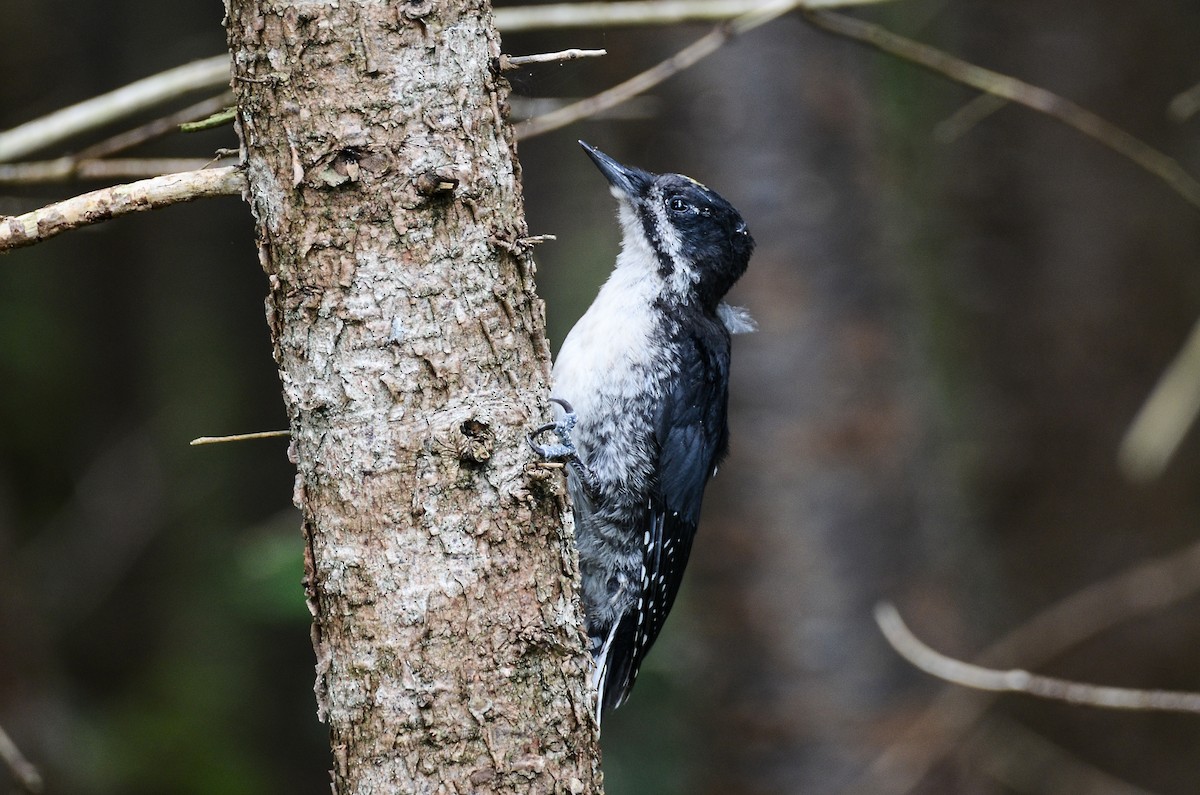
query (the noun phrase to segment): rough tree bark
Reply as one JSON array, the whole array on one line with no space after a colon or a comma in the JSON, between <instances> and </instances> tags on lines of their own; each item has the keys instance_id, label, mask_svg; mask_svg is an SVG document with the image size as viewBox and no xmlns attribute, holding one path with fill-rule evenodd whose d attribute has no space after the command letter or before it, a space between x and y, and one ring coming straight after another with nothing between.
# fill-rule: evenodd
<instances>
[{"instance_id":1,"label":"rough tree bark","mask_svg":"<svg viewBox=\"0 0 1200 795\"><path fill-rule=\"evenodd\" d=\"M535 296L513 141L505 116L506 88L493 69L500 50L486 0L341 1L227 0L240 126L263 266L270 280L267 313L290 420L306 544L306 587L314 617L318 713L330 725L335 792L600 792L595 729L588 708L571 536L563 530L564 504L558 474L532 465L523 433L547 414L548 356L540 301Z\"/></svg>"}]
</instances>

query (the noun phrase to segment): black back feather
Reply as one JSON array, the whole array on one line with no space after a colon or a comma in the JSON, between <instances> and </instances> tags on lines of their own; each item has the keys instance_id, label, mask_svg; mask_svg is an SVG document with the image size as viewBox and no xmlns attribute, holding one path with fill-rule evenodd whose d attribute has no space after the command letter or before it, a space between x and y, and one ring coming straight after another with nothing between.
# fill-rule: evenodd
<instances>
[{"instance_id":1,"label":"black back feather","mask_svg":"<svg viewBox=\"0 0 1200 795\"><path fill-rule=\"evenodd\" d=\"M656 413L654 427L659 456L657 482L653 485L641 523L646 536L639 606L621 619L608 652L602 705L605 712L622 704L632 688L642 662L658 636L677 595L696 533L704 489L728 447L727 394L730 339L726 328L716 319L704 318L701 323L689 324L690 332L675 341L683 347L675 361L684 362L684 368L672 382Z\"/></svg>"}]
</instances>

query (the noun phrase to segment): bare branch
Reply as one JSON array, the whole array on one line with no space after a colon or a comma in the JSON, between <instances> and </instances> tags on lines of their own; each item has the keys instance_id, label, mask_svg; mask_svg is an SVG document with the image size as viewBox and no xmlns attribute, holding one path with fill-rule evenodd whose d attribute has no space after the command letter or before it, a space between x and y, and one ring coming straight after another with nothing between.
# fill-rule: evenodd
<instances>
[{"instance_id":1,"label":"bare branch","mask_svg":"<svg viewBox=\"0 0 1200 795\"><path fill-rule=\"evenodd\" d=\"M116 135L73 154L52 160L8 164L0 163L0 184L24 184L68 181L74 179L124 180L145 178L177 172L202 169L214 165L212 160L193 158L131 159L124 160L108 159L111 155L181 129L187 122L209 116L233 103L232 92L226 92Z\"/></svg>"},{"instance_id":2,"label":"bare branch","mask_svg":"<svg viewBox=\"0 0 1200 795\"><path fill-rule=\"evenodd\" d=\"M0 164L0 185L64 182L74 179L117 180L142 179L180 172L201 170L221 162L210 158L177 158L77 159L70 156L54 160L7 164ZM233 165L228 161L223 165Z\"/></svg>"},{"instance_id":3,"label":"bare branch","mask_svg":"<svg viewBox=\"0 0 1200 795\"><path fill-rule=\"evenodd\" d=\"M0 726L0 758L11 773L17 784L21 789L29 793L41 793L44 788L44 781L40 773L34 765L27 760L6 732Z\"/></svg>"},{"instance_id":4,"label":"bare branch","mask_svg":"<svg viewBox=\"0 0 1200 795\"><path fill-rule=\"evenodd\" d=\"M926 68L950 79L1045 114L1071 127L1124 156L1163 181L1188 202L1200 209L1200 183L1182 168L1179 163L1092 112L1047 90L967 62L935 48L903 37L875 24L826 11L806 11L805 16L818 27L861 42Z\"/></svg>"},{"instance_id":5,"label":"bare branch","mask_svg":"<svg viewBox=\"0 0 1200 795\"><path fill-rule=\"evenodd\" d=\"M688 68L717 50L731 37L725 27L718 27L668 59L645 71L607 90L544 115L516 124L514 128L517 140L526 140L556 130L614 107L650 89L676 74Z\"/></svg>"},{"instance_id":6,"label":"bare branch","mask_svg":"<svg viewBox=\"0 0 1200 795\"><path fill-rule=\"evenodd\" d=\"M205 118L180 124L180 131L187 133L197 132L233 124L236 118L236 108L230 103L228 107L221 108Z\"/></svg>"},{"instance_id":7,"label":"bare branch","mask_svg":"<svg viewBox=\"0 0 1200 795\"><path fill-rule=\"evenodd\" d=\"M0 252L37 243L71 229L111 219L118 216L158 208L209 196L239 195L245 187L245 176L236 166L165 175L133 183L110 187L71 198L19 216L0 218Z\"/></svg>"},{"instance_id":8,"label":"bare branch","mask_svg":"<svg viewBox=\"0 0 1200 795\"><path fill-rule=\"evenodd\" d=\"M533 64L561 62L590 57L599 57L607 55L607 50L601 49L568 49L563 51L520 56L500 55L500 67L502 71L514 69L527 65Z\"/></svg>"},{"instance_id":9,"label":"bare branch","mask_svg":"<svg viewBox=\"0 0 1200 795\"><path fill-rule=\"evenodd\" d=\"M532 118L547 114L579 101L580 97L562 98L543 97L537 98L510 96L509 102L512 110L512 118L518 121ZM662 103L656 98L643 95L628 100L616 107L591 115L590 119L628 120L653 118L659 111Z\"/></svg>"},{"instance_id":10,"label":"bare branch","mask_svg":"<svg viewBox=\"0 0 1200 795\"><path fill-rule=\"evenodd\" d=\"M935 126L933 133L936 140L943 143L951 143L964 135L990 115L1010 104L1006 99L985 93L977 96Z\"/></svg>"},{"instance_id":11,"label":"bare branch","mask_svg":"<svg viewBox=\"0 0 1200 795\"><path fill-rule=\"evenodd\" d=\"M690 22L729 20L762 9L766 4L761 0L628 0L624 2L587 2L498 8L493 11L497 26L504 34L523 31L567 28L666 25ZM821 8L865 5L892 1L888 0L807 0L796 5L805 8Z\"/></svg>"},{"instance_id":12,"label":"bare branch","mask_svg":"<svg viewBox=\"0 0 1200 795\"><path fill-rule=\"evenodd\" d=\"M224 54L174 68L68 107L0 133L0 162L13 160L40 149L53 145L82 132L96 128L146 109L189 92L229 84L229 56Z\"/></svg>"},{"instance_id":13,"label":"bare branch","mask_svg":"<svg viewBox=\"0 0 1200 795\"><path fill-rule=\"evenodd\" d=\"M278 430L221 436L203 436L192 440L189 444L193 446L255 440L286 437L290 436L290 430Z\"/></svg>"},{"instance_id":14,"label":"bare branch","mask_svg":"<svg viewBox=\"0 0 1200 795\"><path fill-rule=\"evenodd\" d=\"M875 607L875 618L883 634L895 650L916 667L945 681L980 690L1022 693L1043 698L1099 708L1200 713L1200 693L1191 692L1135 689L1095 685L1040 675L1021 669L998 670L961 661L933 650L914 635L904 622L894 604L883 602Z\"/></svg>"},{"instance_id":15,"label":"bare branch","mask_svg":"<svg viewBox=\"0 0 1200 795\"><path fill-rule=\"evenodd\" d=\"M753 29L795 9L800 5L800 0L786 0L765 5L759 5L756 10L739 17L731 23L719 26L706 35L655 66L601 93L547 114L515 125L517 140L525 140L563 127L611 108L650 89L693 65L717 50L735 36Z\"/></svg>"},{"instance_id":16,"label":"bare branch","mask_svg":"<svg viewBox=\"0 0 1200 795\"><path fill-rule=\"evenodd\" d=\"M1200 412L1200 322L1196 322L1183 346L1161 376L1124 435L1118 450L1118 462L1124 475L1134 482L1148 481L1160 476Z\"/></svg>"},{"instance_id":17,"label":"bare branch","mask_svg":"<svg viewBox=\"0 0 1200 795\"><path fill-rule=\"evenodd\" d=\"M985 650L977 659L978 664L999 667L1020 659L1024 665L1039 666L1079 644L1129 620L1164 608L1200 591L1200 541L1169 556L1152 559L1074 593L1036 615ZM936 696L927 709L905 730L901 738L877 757L865 771L841 791L848 794L898 795L909 792L983 715L995 696L987 692L948 687Z\"/></svg>"},{"instance_id":18,"label":"bare branch","mask_svg":"<svg viewBox=\"0 0 1200 795\"><path fill-rule=\"evenodd\" d=\"M74 157L79 160L105 158L163 136L180 131L183 124L207 117L225 108L233 103L232 91L227 91L217 96L206 99L164 116L118 134L75 153Z\"/></svg>"}]
</instances>

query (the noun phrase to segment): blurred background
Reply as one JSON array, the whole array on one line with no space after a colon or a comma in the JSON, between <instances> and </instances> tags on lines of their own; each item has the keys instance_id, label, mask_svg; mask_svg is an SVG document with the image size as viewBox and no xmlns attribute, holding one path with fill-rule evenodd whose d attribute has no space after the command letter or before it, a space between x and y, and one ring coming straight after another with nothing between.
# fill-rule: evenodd
<instances>
[{"instance_id":1,"label":"blurred background","mask_svg":"<svg viewBox=\"0 0 1200 795\"><path fill-rule=\"evenodd\" d=\"M968 659L1085 587L1193 543L1200 520L1200 445L1191 433L1160 478L1133 484L1115 463L1119 439L1200 314L1200 211L1123 158L1047 117L1009 106L953 136L945 123L975 96L970 90L789 17L748 34L626 109L520 144L531 233L559 236L538 249L539 277L555 346L594 296L618 249L611 197L574 140L581 137L631 165L687 173L714 187L744 212L759 250L730 300L752 309L761 330L734 342L731 456L710 488L689 579L629 704L605 722L605 765L609 793L1194 793L1200 790L1197 717L1105 712L1008 696L985 706L915 671L887 646L871 618L877 600L892 599L916 632L936 648ZM50 793L326 793L328 749L312 704L312 656L301 586L301 541L283 440L189 448L190 438L286 426L262 308L265 291L246 207L229 197L123 219L6 255L0 263L0 723L46 776ZM904 0L855 14L1081 103L1200 173L1200 119L1169 121L1169 100L1199 81L1200 5L1171 2ZM0 129L225 47L220 4L212 0L0 1ZM1200 690L1200 603L1175 577L1094 604L1061 627L1026 634L1022 653L1004 663L1112 685ZM512 73L516 98L549 100L587 96L661 60L708 30L705 24L664 29L566 31L505 36L510 54L604 46L609 57ZM230 128L148 144L134 154L200 156L236 142ZM16 214L91 186L0 186L0 214ZM917 768L880 765L935 699L946 711L916 739ZM36 156L61 155L99 139L103 133Z\"/></svg>"}]
</instances>

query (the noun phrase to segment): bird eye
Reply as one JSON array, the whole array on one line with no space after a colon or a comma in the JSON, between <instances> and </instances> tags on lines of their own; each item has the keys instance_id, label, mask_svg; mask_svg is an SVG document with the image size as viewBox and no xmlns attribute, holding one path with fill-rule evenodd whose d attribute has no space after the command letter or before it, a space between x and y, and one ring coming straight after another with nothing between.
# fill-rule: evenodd
<instances>
[{"instance_id":1,"label":"bird eye","mask_svg":"<svg viewBox=\"0 0 1200 795\"><path fill-rule=\"evenodd\" d=\"M684 213L688 208L688 204L682 197L675 196L668 199L668 208L675 213Z\"/></svg>"}]
</instances>

